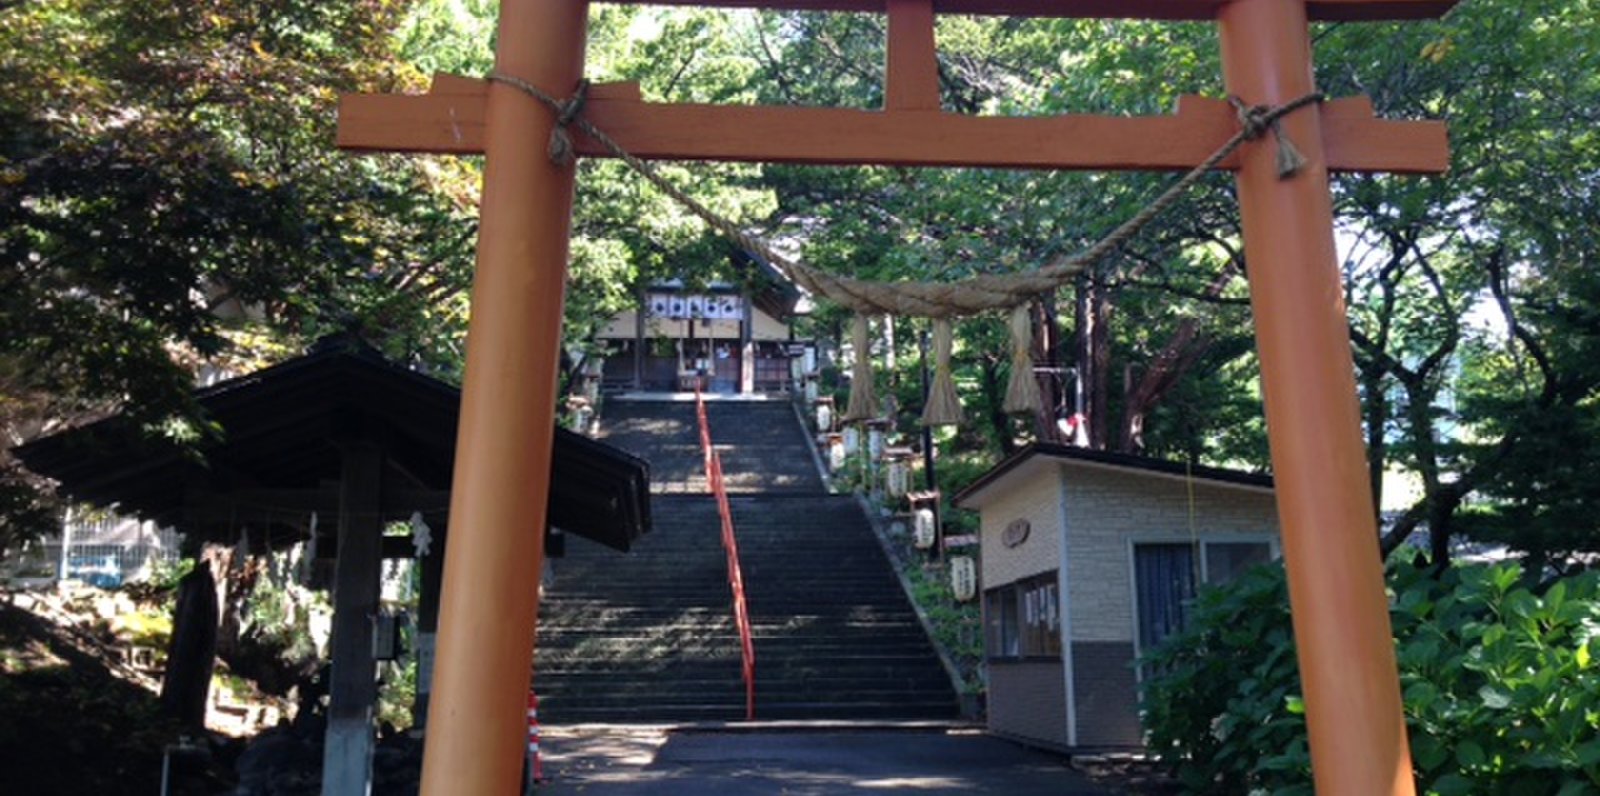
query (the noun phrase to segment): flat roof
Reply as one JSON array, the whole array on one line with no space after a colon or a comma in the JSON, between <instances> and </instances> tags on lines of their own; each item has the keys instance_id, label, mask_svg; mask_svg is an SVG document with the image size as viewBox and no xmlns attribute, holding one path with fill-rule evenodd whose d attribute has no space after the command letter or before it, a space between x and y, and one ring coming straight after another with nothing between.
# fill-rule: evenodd
<instances>
[{"instance_id":1,"label":"flat roof","mask_svg":"<svg viewBox=\"0 0 1600 796\"><path fill-rule=\"evenodd\" d=\"M984 493L1000 485L1009 475L1028 462L1041 458L1168 477L1188 478L1254 489L1271 490L1274 485L1272 476L1240 470L1209 466L1051 443L1032 443L1003 460L952 497L952 506L966 508Z\"/></svg>"}]
</instances>

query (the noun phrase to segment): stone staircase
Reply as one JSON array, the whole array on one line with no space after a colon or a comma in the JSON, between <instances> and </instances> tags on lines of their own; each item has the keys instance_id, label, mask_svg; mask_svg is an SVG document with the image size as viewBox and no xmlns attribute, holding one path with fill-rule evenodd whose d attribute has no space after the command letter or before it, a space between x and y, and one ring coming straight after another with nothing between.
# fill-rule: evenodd
<instances>
[{"instance_id":1,"label":"stone staircase","mask_svg":"<svg viewBox=\"0 0 1600 796\"><path fill-rule=\"evenodd\" d=\"M957 715L956 695L855 498L825 494L804 433L787 403L729 402L707 404L713 439L723 456L744 571L756 653L756 715L758 719L952 719ZM653 498L654 527L627 556L569 537L566 557L557 560L542 603L535 678L543 721L552 723L735 720L744 718L744 690L715 501L705 491L692 403L610 402L607 441L649 459L661 492Z\"/></svg>"}]
</instances>

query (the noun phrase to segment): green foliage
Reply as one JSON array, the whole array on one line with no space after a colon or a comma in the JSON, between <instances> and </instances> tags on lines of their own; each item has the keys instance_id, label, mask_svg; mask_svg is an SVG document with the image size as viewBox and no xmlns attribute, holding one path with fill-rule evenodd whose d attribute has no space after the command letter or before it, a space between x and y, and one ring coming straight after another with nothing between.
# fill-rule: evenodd
<instances>
[{"instance_id":1,"label":"green foliage","mask_svg":"<svg viewBox=\"0 0 1600 796\"><path fill-rule=\"evenodd\" d=\"M1297 709L1299 681L1290 625L1286 583L1280 568L1259 566L1221 588L1203 587L1190 608L1188 628L1142 656L1144 720L1150 748L1171 766L1189 793L1298 792L1309 793L1309 754L1306 747L1304 718Z\"/></svg>"},{"instance_id":2,"label":"green foliage","mask_svg":"<svg viewBox=\"0 0 1600 796\"><path fill-rule=\"evenodd\" d=\"M1600 652L1600 572L1559 579L1538 594L1522 584L1522 570L1515 564L1457 566L1440 574L1399 561L1391 566L1392 610L1402 690L1419 788L1430 794L1600 794L1600 670L1595 659ZM1259 568L1222 588L1204 588L1195 603L1189 627L1146 655L1142 663L1153 671L1144 686L1145 722L1152 749L1171 765L1189 793L1310 793L1310 762L1282 568Z\"/></svg>"},{"instance_id":3,"label":"green foliage","mask_svg":"<svg viewBox=\"0 0 1600 796\"><path fill-rule=\"evenodd\" d=\"M247 624L243 632L255 644L268 651L285 667L291 670L311 670L321 654L312 630L313 615L326 619L332 615L333 610L329 595L325 592L305 588L291 581L276 584L269 578L258 578L247 598L243 615ZM276 553L280 560L289 560L286 554Z\"/></svg>"}]
</instances>

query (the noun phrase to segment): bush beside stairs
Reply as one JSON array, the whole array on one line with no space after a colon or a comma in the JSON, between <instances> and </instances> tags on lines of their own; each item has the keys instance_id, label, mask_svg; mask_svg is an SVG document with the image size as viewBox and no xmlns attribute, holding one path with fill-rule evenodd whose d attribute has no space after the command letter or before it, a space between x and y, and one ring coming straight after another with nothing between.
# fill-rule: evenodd
<instances>
[{"instance_id":1,"label":"bush beside stairs","mask_svg":"<svg viewBox=\"0 0 1600 796\"><path fill-rule=\"evenodd\" d=\"M779 402L709 401L711 436L724 461L746 585L756 653L756 718L762 720L866 720L955 719L959 703L946 673L893 572L866 517L854 497L827 494L810 452L808 438L789 405ZM706 493L692 402L610 401L604 439L652 462L654 528L626 555L569 537L566 556L555 560L541 607L535 677L542 720L548 723L717 721L744 719L744 689L715 500Z\"/></svg>"}]
</instances>

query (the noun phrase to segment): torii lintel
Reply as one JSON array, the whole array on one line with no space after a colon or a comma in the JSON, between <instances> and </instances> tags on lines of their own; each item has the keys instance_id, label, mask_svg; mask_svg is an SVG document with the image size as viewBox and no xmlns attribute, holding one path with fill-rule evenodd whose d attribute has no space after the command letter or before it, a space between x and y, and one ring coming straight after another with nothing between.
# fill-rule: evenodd
<instances>
[{"instance_id":1,"label":"torii lintel","mask_svg":"<svg viewBox=\"0 0 1600 796\"><path fill-rule=\"evenodd\" d=\"M1038 117L972 116L925 110L866 111L853 109L675 104L642 101L635 83L593 85L584 115L631 154L644 159L774 162L840 165L979 166L1006 168L1169 171L1193 168L1239 129L1236 113L1225 101L1185 95L1173 115L1136 117L1078 114ZM338 145L348 150L475 154L483 153L487 81L440 74L427 94L417 95L347 95L341 99ZM1328 170L1346 172L1441 173L1449 166L1446 127L1437 121L1382 121L1364 96L1325 102L1320 117ZM580 132L574 131L575 150L580 156L607 157L611 152ZM1240 159L1234 154L1220 168L1236 170Z\"/></svg>"},{"instance_id":2,"label":"torii lintel","mask_svg":"<svg viewBox=\"0 0 1600 796\"><path fill-rule=\"evenodd\" d=\"M1174 115L1135 117L1077 114L1036 117L971 116L940 111L934 27L937 13L1005 14L1024 16L1213 19L1229 0L706 0L669 0L674 4L887 13L889 19L884 109L877 111L832 108L708 105L643 102L636 84L594 86L583 113L630 153L640 158L824 164L1115 170L1182 170L1195 166L1238 128L1235 114L1225 102L1199 97L1183 97ZM439 74L427 95L344 95L340 104L337 145L350 150L482 154L488 87L480 80ZM1440 122L1378 120L1365 97L1327 102L1319 116L1328 170L1355 172L1441 173L1449 166L1446 130ZM1344 20L1427 17L1446 12L1456 0L1313 0L1306 5L1312 18ZM577 155L610 156L605 148L580 133L575 140ZM1240 158L1234 155L1221 168L1236 169Z\"/></svg>"},{"instance_id":3,"label":"torii lintel","mask_svg":"<svg viewBox=\"0 0 1600 796\"><path fill-rule=\"evenodd\" d=\"M1231 0L932 0L935 13L1026 17L1176 20L1213 20ZM1441 16L1460 0L1308 0L1305 4L1310 21L1361 21L1430 19ZM781 10L884 13L888 0L648 0L648 4ZM646 0L609 0L622 4L646 4Z\"/></svg>"}]
</instances>

